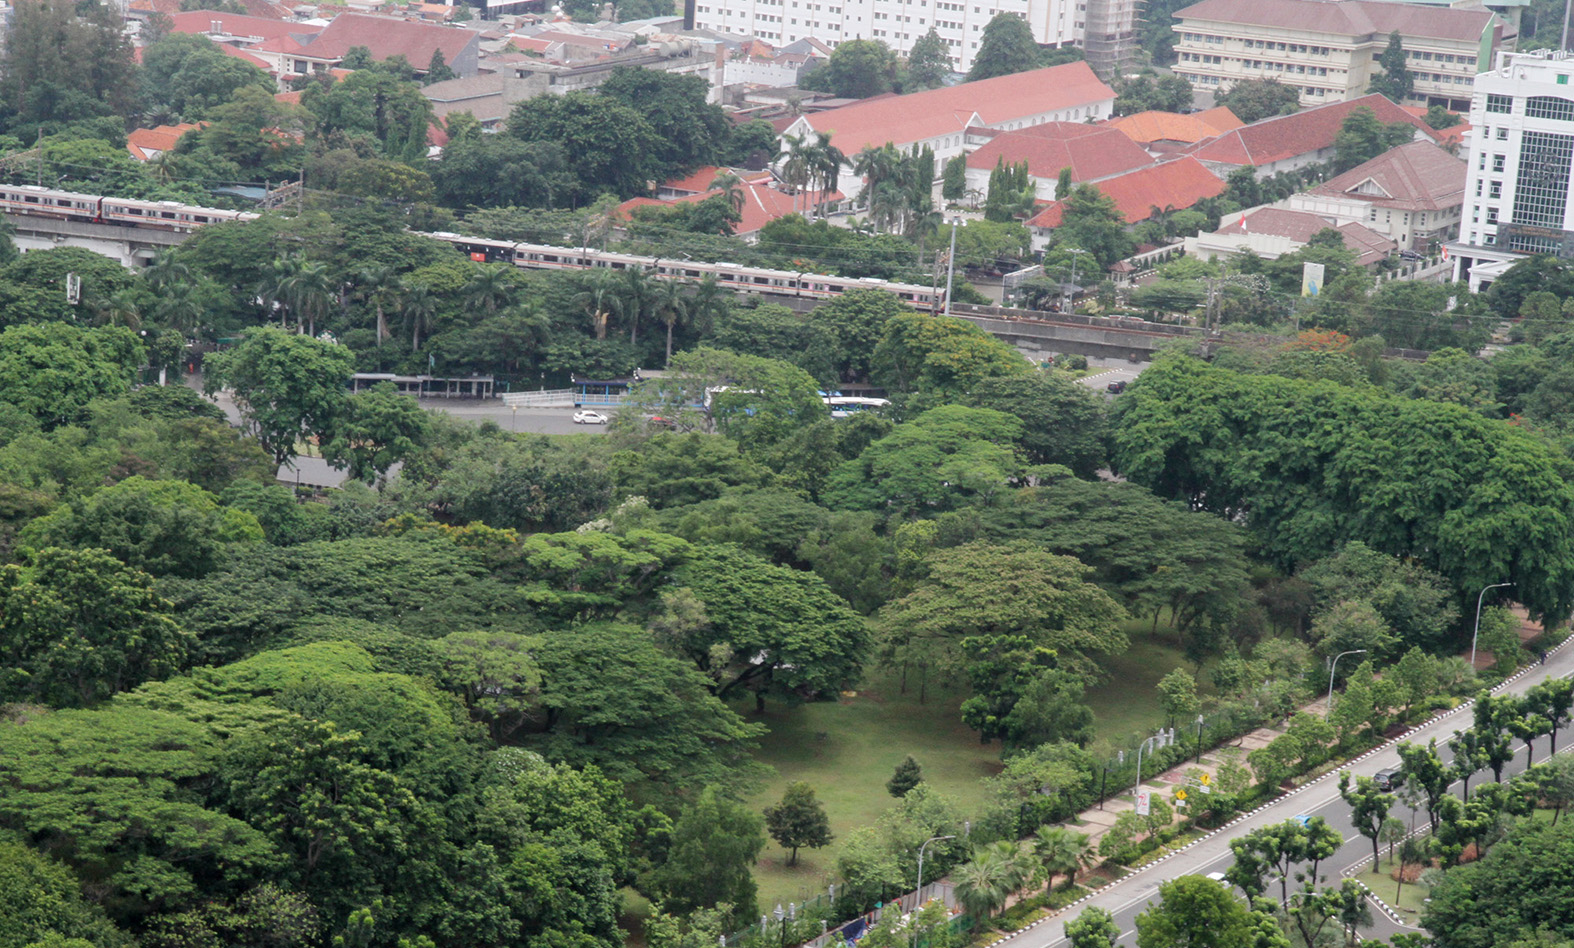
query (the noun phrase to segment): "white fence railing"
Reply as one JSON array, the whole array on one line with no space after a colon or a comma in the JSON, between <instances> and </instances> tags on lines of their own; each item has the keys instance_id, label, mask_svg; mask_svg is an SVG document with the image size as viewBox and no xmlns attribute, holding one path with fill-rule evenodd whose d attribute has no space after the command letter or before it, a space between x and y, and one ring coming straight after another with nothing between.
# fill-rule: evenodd
<instances>
[{"instance_id":1,"label":"white fence railing","mask_svg":"<svg viewBox=\"0 0 1574 948\"><path fill-rule=\"evenodd\" d=\"M512 408L535 407L573 407L576 402L576 392L570 388L560 390L546 390L531 392L512 392L501 395L504 406Z\"/></svg>"}]
</instances>

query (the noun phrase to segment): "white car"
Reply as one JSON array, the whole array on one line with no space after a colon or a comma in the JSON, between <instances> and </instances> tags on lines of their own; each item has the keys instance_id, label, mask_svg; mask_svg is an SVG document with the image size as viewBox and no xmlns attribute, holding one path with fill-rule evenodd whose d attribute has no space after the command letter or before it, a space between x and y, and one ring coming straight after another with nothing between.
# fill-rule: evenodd
<instances>
[{"instance_id":1,"label":"white car","mask_svg":"<svg viewBox=\"0 0 1574 948\"><path fill-rule=\"evenodd\" d=\"M573 415L573 422L577 424L604 424L608 423L608 417L604 414L594 410L583 409L576 411Z\"/></svg>"}]
</instances>

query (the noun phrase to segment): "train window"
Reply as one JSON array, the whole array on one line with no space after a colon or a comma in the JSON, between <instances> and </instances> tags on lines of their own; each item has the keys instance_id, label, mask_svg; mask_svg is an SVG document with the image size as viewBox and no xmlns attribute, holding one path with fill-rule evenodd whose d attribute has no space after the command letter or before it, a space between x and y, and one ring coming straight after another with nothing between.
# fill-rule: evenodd
<instances>
[{"instance_id":1,"label":"train window","mask_svg":"<svg viewBox=\"0 0 1574 948\"><path fill-rule=\"evenodd\" d=\"M769 278L763 277L754 277L753 282L758 285L768 285L770 282Z\"/></svg>"},{"instance_id":2,"label":"train window","mask_svg":"<svg viewBox=\"0 0 1574 948\"><path fill-rule=\"evenodd\" d=\"M24 203L36 204L40 203L39 199L35 196L28 195L24 199Z\"/></svg>"},{"instance_id":3,"label":"train window","mask_svg":"<svg viewBox=\"0 0 1574 948\"><path fill-rule=\"evenodd\" d=\"M699 278L701 275L698 270L684 270L683 275L690 278Z\"/></svg>"},{"instance_id":4,"label":"train window","mask_svg":"<svg viewBox=\"0 0 1574 948\"><path fill-rule=\"evenodd\" d=\"M164 219L174 219L175 215L171 212L165 211L160 213L160 217Z\"/></svg>"}]
</instances>

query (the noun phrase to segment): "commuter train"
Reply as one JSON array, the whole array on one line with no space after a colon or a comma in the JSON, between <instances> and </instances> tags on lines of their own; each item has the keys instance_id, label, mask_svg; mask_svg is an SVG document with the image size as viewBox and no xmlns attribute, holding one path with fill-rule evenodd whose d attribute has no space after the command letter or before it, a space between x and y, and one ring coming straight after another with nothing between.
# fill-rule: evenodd
<instances>
[{"instance_id":1,"label":"commuter train","mask_svg":"<svg viewBox=\"0 0 1574 948\"><path fill-rule=\"evenodd\" d=\"M207 224L257 218L256 213L184 205L176 202L112 198L50 189L29 185L0 185L0 211L31 216L188 232Z\"/></svg>"},{"instance_id":2,"label":"commuter train","mask_svg":"<svg viewBox=\"0 0 1574 948\"><path fill-rule=\"evenodd\" d=\"M452 244L478 262L502 262L529 269L585 270L600 268L615 270L637 268L665 278L696 282L711 276L720 286L736 291L770 296L828 299L856 289L878 289L890 292L917 309L937 311L943 307L945 290L872 278L849 278L802 271L786 271L721 262L705 262L641 256L599 250L484 239L443 232L424 234ZM187 232L207 224L256 219L257 213L185 205L175 202L113 198L25 185L0 185L0 212L32 216Z\"/></svg>"},{"instance_id":3,"label":"commuter train","mask_svg":"<svg viewBox=\"0 0 1574 948\"><path fill-rule=\"evenodd\" d=\"M878 289L891 292L917 309L932 310L943 306L944 291L921 285L892 282L876 278L854 278L744 266L736 264L650 257L584 248L572 248L469 237L441 232L426 235L455 245L477 262L503 262L530 269L586 270L600 268L619 270L638 268L666 278L697 282L711 276L720 286L737 291L773 296L829 299L854 289Z\"/></svg>"}]
</instances>

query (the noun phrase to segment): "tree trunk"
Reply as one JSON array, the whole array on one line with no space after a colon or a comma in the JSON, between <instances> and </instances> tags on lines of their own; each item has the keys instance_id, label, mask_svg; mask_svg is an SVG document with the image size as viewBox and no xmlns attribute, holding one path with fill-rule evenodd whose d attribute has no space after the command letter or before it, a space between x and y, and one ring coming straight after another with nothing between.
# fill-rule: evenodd
<instances>
[{"instance_id":1,"label":"tree trunk","mask_svg":"<svg viewBox=\"0 0 1574 948\"><path fill-rule=\"evenodd\" d=\"M666 364L670 366L672 352L674 321L669 319L666 326Z\"/></svg>"},{"instance_id":2,"label":"tree trunk","mask_svg":"<svg viewBox=\"0 0 1574 948\"><path fill-rule=\"evenodd\" d=\"M756 690L755 692L756 712L763 714L765 710L765 702L763 690Z\"/></svg>"},{"instance_id":3,"label":"tree trunk","mask_svg":"<svg viewBox=\"0 0 1574 948\"><path fill-rule=\"evenodd\" d=\"M376 343L380 348L387 334L385 315L382 307L379 304L376 308Z\"/></svg>"},{"instance_id":4,"label":"tree trunk","mask_svg":"<svg viewBox=\"0 0 1574 948\"><path fill-rule=\"evenodd\" d=\"M789 867L796 866L798 854L798 847L795 846L791 848L791 853L787 864Z\"/></svg>"}]
</instances>

